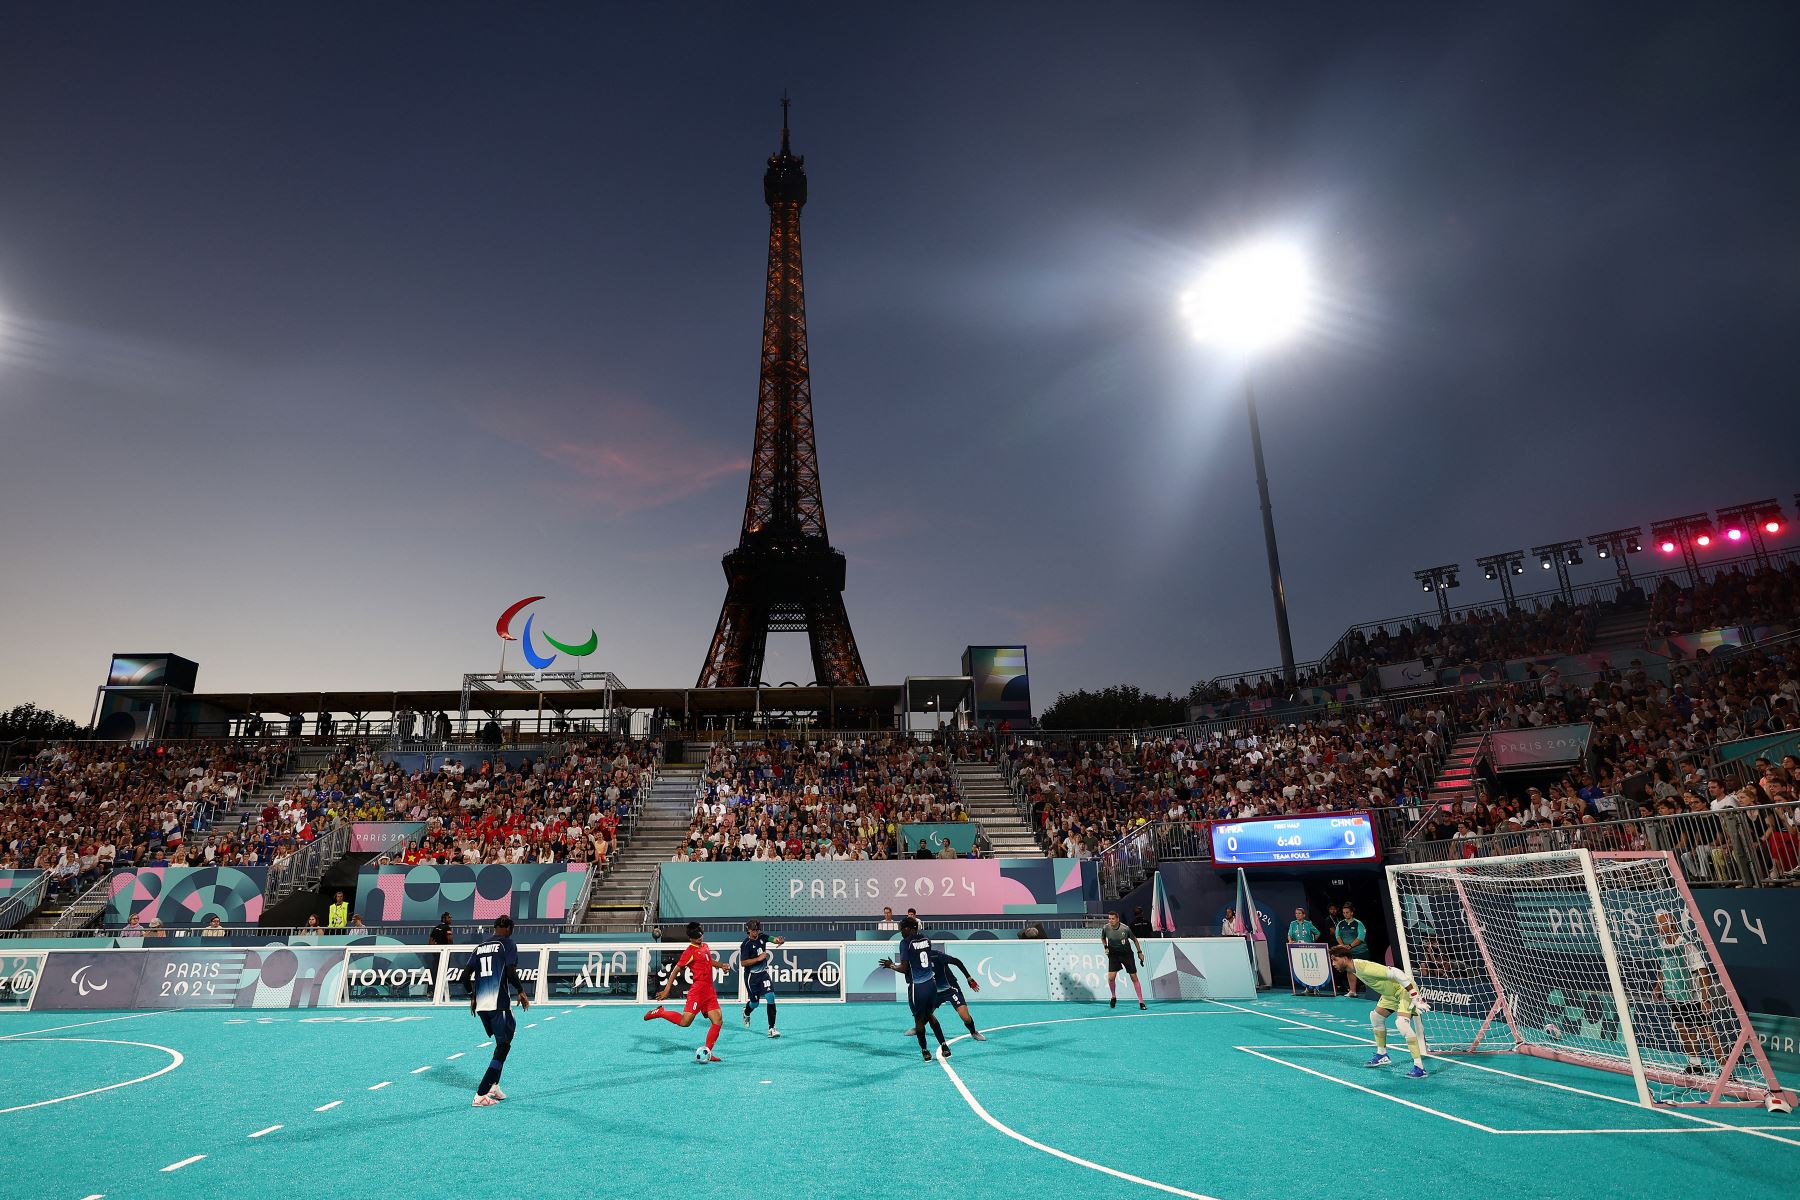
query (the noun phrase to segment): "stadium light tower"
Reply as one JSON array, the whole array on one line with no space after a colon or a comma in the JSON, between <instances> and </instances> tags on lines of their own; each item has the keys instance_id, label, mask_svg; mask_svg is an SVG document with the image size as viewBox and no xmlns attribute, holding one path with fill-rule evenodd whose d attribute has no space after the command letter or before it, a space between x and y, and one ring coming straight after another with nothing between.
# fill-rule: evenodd
<instances>
[{"instance_id":1,"label":"stadium light tower","mask_svg":"<svg viewBox=\"0 0 1800 1200\"><path fill-rule=\"evenodd\" d=\"M1509 613L1517 610L1512 580L1514 576L1523 573L1523 550L1515 550L1477 558L1477 564L1482 568L1485 580L1499 580L1506 608Z\"/></svg>"},{"instance_id":2,"label":"stadium light tower","mask_svg":"<svg viewBox=\"0 0 1800 1200\"><path fill-rule=\"evenodd\" d=\"M1296 670L1259 427L1254 386L1248 364L1301 332L1312 309L1311 273L1304 252L1294 243L1270 239L1246 244L1216 258L1203 274L1196 286L1181 298L1181 310L1196 341L1245 361L1245 396L1284 680L1290 690L1296 683Z\"/></svg>"},{"instance_id":3,"label":"stadium light tower","mask_svg":"<svg viewBox=\"0 0 1800 1200\"><path fill-rule=\"evenodd\" d=\"M1718 520L1720 536L1728 548L1735 548L1747 542L1755 557L1760 568L1768 568L1770 559L1765 537L1779 534L1783 527L1784 515L1778 500L1772 498L1719 510L1715 514Z\"/></svg>"},{"instance_id":4,"label":"stadium light tower","mask_svg":"<svg viewBox=\"0 0 1800 1200\"><path fill-rule=\"evenodd\" d=\"M1707 514L1703 512L1652 522L1651 540L1663 554L1680 553L1688 573L1690 586L1698 586L1701 580L1697 549L1709 549L1712 544L1711 524Z\"/></svg>"},{"instance_id":5,"label":"stadium light tower","mask_svg":"<svg viewBox=\"0 0 1800 1200\"><path fill-rule=\"evenodd\" d=\"M1538 557L1542 568L1555 571L1559 591L1566 602L1574 603L1568 567L1579 564L1583 561L1580 554L1580 539L1574 539L1541 545L1532 549L1531 554Z\"/></svg>"},{"instance_id":6,"label":"stadium light tower","mask_svg":"<svg viewBox=\"0 0 1800 1200\"><path fill-rule=\"evenodd\" d=\"M1450 606L1447 596L1447 589L1461 586L1458 576L1459 568L1458 564L1446 564L1415 571L1414 576L1421 584L1423 590L1434 593L1441 620L1441 628L1447 628L1450 622Z\"/></svg>"},{"instance_id":7,"label":"stadium light tower","mask_svg":"<svg viewBox=\"0 0 1800 1200\"><path fill-rule=\"evenodd\" d=\"M1628 561L1628 555L1642 552L1642 527L1634 526L1589 536L1587 542L1595 551L1598 558L1611 561L1616 569L1622 589L1628 590L1634 587L1635 583Z\"/></svg>"}]
</instances>

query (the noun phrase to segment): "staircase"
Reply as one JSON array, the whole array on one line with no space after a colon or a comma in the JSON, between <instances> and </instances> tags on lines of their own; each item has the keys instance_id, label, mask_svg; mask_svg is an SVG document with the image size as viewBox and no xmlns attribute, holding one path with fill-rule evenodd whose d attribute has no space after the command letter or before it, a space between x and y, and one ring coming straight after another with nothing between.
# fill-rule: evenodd
<instances>
[{"instance_id":1,"label":"staircase","mask_svg":"<svg viewBox=\"0 0 1800 1200\"><path fill-rule=\"evenodd\" d=\"M1476 791L1474 774L1476 758L1485 739L1485 734L1477 733L1459 736L1451 747L1438 773L1431 783L1426 796L1426 813L1434 813L1441 809L1453 809L1465 799L1474 797Z\"/></svg>"},{"instance_id":2,"label":"staircase","mask_svg":"<svg viewBox=\"0 0 1800 1200\"><path fill-rule=\"evenodd\" d=\"M993 856L1000 857L1041 858L1045 856L1030 827L1019 814L1017 800L998 766L983 762L959 762L952 765L958 791L970 818L980 824L983 833L991 844Z\"/></svg>"},{"instance_id":3,"label":"staircase","mask_svg":"<svg viewBox=\"0 0 1800 1200\"><path fill-rule=\"evenodd\" d=\"M1649 613L1644 607L1630 610L1609 612L1598 618L1589 645L1591 651L1604 652L1622 649L1643 649L1649 621Z\"/></svg>"},{"instance_id":4,"label":"staircase","mask_svg":"<svg viewBox=\"0 0 1800 1200\"><path fill-rule=\"evenodd\" d=\"M261 810L269 803L277 803L288 789L298 785L301 776L319 771L344 752L341 747L299 747L290 756L285 770L279 775L240 796L235 804L218 812L206 833L236 833L259 823Z\"/></svg>"},{"instance_id":5,"label":"staircase","mask_svg":"<svg viewBox=\"0 0 1800 1200\"><path fill-rule=\"evenodd\" d=\"M110 897L110 878L103 877L80 895L51 900L15 928L24 936L36 934L72 933L90 927L100 916Z\"/></svg>"},{"instance_id":6,"label":"staircase","mask_svg":"<svg viewBox=\"0 0 1800 1200\"><path fill-rule=\"evenodd\" d=\"M645 905L656 879L659 865L670 859L687 834L703 772L699 763L667 763L659 772L645 796L635 830L610 863L605 877L595 881L590 892L588 910L579 928L583 932L641 932L645 926Z\"/></svg>"}]
</instances>

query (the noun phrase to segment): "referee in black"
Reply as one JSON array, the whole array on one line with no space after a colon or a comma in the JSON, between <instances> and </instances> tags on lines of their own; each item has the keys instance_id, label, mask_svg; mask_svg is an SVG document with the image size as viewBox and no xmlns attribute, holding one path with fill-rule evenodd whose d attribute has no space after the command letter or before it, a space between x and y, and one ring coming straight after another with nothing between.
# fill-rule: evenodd
<instances>
[{"instance_id":1,"label":"referee in black","mask_svg":"<svg viewBox=\"0 0 1800 1200\"><path fill-rule=\"evenodd\" d=\"M1137 965L1145 961L1140 941L1132 929L1123 923L1118 912L1114 911L1109 914L1107 923L1101 927L1100 937L1108 957L1108 980L1111 1008L1117 1008L1116 976L1122 970L1128 973L1137 996L1140 1010L1146 1009L1137 969ZM1135 947L1136 960L1134 963L1132 953Z\"/></svg>"}]
</instances>

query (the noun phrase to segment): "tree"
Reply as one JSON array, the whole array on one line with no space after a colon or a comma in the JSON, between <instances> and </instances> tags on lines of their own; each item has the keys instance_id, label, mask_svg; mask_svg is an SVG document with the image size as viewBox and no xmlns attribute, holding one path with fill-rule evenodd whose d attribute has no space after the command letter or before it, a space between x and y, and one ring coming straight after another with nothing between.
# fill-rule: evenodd
<instances>
[{"instance_id":1,"label":"tree","mask_svg":"<svg viewBox=\"0 0 1800 1200\"><path fill-rule=\"evenodd\" d=\"M31 703L24 703L5 713L0 713L0 742L23 738L46 741L75 738L81 735L83 728L74 721L48 709L42 709Z\"/></svg>"},{"instance_id":2,"label":"tree","mask_svg":"<svg viewBox=\"0 0 1800 1200\"><path fill-rule=\"evenodd\" d=\"M1187 701L1185 697L1149 693L1131 685L1114 685L1098 691L1081 690L1061 693L1040 715L1039 726L1048 729L1134 729L1149 726L1179 724L1187 719Z\"/></svg>"}]
</instances>

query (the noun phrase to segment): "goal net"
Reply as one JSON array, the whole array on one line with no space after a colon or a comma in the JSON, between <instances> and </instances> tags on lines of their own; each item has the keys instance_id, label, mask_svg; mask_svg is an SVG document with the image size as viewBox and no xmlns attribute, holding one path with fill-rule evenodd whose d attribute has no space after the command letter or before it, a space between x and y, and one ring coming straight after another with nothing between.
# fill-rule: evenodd
<instances>
[{"instance_id":1,"label":"goal net","mask_svg":"<svg viewBox=\"0 0 1800 1200\"><path fill-rule=\"evenodd\" d=\"M1782 1092L1672 854L1563 850L1387 868L1403 962L1432 1008L1425 1025L1436 1052L1514 1052L1632 1075L1640 1102L1676 1105L1792 1104L1792 1094Z\"/></svg>"}]
</instances>

